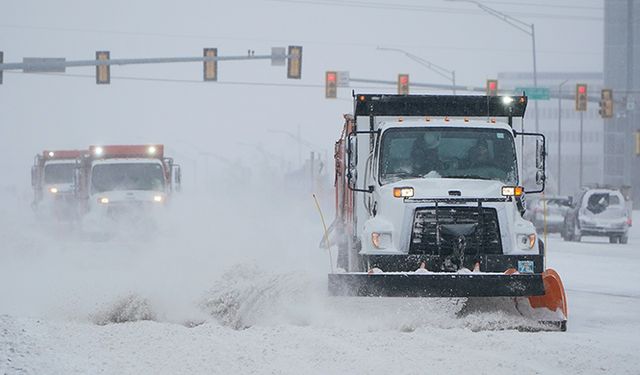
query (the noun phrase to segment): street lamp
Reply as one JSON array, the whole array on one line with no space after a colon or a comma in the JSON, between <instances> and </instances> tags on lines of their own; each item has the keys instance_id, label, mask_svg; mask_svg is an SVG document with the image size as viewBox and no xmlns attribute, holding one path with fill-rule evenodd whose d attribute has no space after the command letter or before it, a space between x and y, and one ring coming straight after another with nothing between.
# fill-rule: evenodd
<instances>
[{"instance_id":1,"label":"street lamp","mask_svg":"<svg viewBox=\"0 0 640 375\"><path fill-rule=\"evenodd\" d=\"M482 10L523 32L531 36L532 40L533 60L533 83L535 88L537 88L537 74L536 55L535 32L534 24L529 24L506 14L489 7L475 0L447 0L445 1L460 2L465 2L474 4ZM538 105L537 101L534 101L535 115L535 128L537 133L539 131L538 114Z\"/></svg>"},{"instance_id":2,"label":"street lamp","mask_svg":"<svg viewBox=\"0 0 640 375\"><path fill-rule=\"evenodd\" d=\"M426 60L420 57L410 53L404 50L396 48L387 48L378 46L376 50L385 51L393 51L402 53L409 58L415 61L431 70L441 76L451 81L452 87L453 95L457 95L456 94L455 71L451 71Z\"/></svg>"}]
</instances>

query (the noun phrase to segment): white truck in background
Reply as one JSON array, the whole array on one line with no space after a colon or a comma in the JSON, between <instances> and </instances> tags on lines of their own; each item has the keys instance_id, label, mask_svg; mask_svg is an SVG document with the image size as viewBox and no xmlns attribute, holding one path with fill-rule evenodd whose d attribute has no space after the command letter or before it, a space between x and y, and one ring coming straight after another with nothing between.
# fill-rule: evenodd
<instances>
[{"instance_id":1,"label":"white truck in background","mask_svg":"<svg viewBox=\"0 0 640 375\"><path fill-rule=\"evenodd\" d=\"M81 204L81 210L84 215L100 219L108 218L117 220L124 216L140 217L143 215L166 205L171 198L173 192L180 190L181 174L180 166L174 163L173 159L164 155L164 146L160 144L151 145L117 145L89 146L89 152L81 156L75 178L76 182L76 195Z\"/></svg>"}]
</instances>

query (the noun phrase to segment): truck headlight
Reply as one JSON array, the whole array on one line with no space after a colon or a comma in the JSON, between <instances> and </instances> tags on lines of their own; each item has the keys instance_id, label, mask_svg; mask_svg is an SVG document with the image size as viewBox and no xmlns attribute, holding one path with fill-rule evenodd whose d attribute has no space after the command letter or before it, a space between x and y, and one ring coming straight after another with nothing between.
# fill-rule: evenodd
<instances>
[{"instance_id":1,"label":"truck headlight","mask_svg":"<svg viewBox=\"0 0 640 375\"><path fill-rule=\"evenodd\" d=\"M164 197L161 195L154 195L153 200L154 202L159 203L163 202L164 201Z\"/></svg>"},{"instance_id":2,"label":"truck headlight","mask_svg":"<svg viewBox=\"0 0 640 375\"><path fill-rule=\"evenodd\" d=\"M106 197L102 197L98 198L98 203L103 204L107 204L109 203L109 199Z\"/></svg>"},{"instance_id":3,"label":"truck headlight","mask_svg":"<svg viewBox=\"0 0 640 375\"><path fill-rule=\"evenodd\" d=\"M374 232L371 234L371 238L373 246L379 249L383 249L387 248L391 246L391 233L380 233Z\"/></svg>"},{"instance_id":4,"label":"truck headlight","mask_svg":"<svg viewBox=\"0 0 640 375\"><path fill-rule=\"evenodd\" d=\"M518 246L522 249L525 250L533 249L534 246L536 241L536 234L528 234L530 235L523 234L519 234L517 237Z\"/></svg>"},{"instance_id":5,"label":"truck headlight","mask_svg":"<svg viewBox=\"0 0 640 375\"><path fill-rule=\"evenodd\" d=\"M397 198L410 198L414 196L414 191L413 187L397 187L393 189L393 196Z\"/></svg>"},{"instance_id":6,"label":"truck headlight","mask_svg":"<svg viewBox=\"0 0 640 375\"><path fill-rule=\"evenodd\" d=\"M49 190L49 192L53 194L57 194L58 192L58 188L54 187L51 187Z\"/></svg>"}]
</instances>

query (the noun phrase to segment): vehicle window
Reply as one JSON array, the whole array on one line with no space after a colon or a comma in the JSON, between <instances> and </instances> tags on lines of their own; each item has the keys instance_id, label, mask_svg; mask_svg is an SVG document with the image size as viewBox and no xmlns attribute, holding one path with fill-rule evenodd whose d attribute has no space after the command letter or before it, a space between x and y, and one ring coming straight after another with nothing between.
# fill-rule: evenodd
<instances>
[{"instance_id":1,"label":"vehicle window","mask_svg":"<svg viewBox=\"0 0 640 375\"><path fill-rule=\"evenodd\" d=\"M384 132L381 140L379 177L382 184L393 182L409 178L462 178L496 180L511 184L517 184L517 169L513 139L510 133L501 129L454 129L439 127L417 128L391 129Z\"/></svg>"},{"instance_id":2,"label":"vehicle window","mask_svg":"<svg viewBox=\"0 0 640 375\"><path fill-rule=\"evenodd\" d=\"M57 163L55 164L49 164L45 166L44 171L44 182L47 184L73 183L75 164L73 163L63 163L61 164Z\"/></svg>"},{"instance_id":3,"label":"vehicle window","mask_svg":"<svg viewBox=\"0 0 640 375\"><path fill-rule=\"evenodd\" d=\"M164 176L162 166L158 163L122 163L120 164L107 164L97 165L93 167L91 178L91 186L92 192L99 192L125 190L145 190L160 191L164 189Z\"/></svg>"},{"instance_id":4,"label":"vehicle window","mask_svg":"<svg viewBox=\"0 0 640 375\"><path fill-rule=\"evenodd\" d=\"M595 214L598 214L602 212L607 209L610 204L610 193L594 193L589 195L587 199L587 210L588 210Z\"/></svg>"},{"instance_id":5,"label":"vehicle window","mask_svg":"<svg viewBox=\"0 0 640 375\"><path fill-rule=\"evenodd\" d=\"M609 204L612 205L618 205L620 204L620 200L618 196L611 194L609 198Z\"/></svg>"}]
</instances>

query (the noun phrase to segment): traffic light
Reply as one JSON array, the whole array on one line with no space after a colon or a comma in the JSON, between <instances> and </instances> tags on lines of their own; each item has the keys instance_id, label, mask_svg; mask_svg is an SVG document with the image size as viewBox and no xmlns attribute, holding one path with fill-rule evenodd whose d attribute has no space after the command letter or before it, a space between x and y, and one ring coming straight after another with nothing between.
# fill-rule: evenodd
<instances>
[{"instance_id":1,"label":"traffic light","mask_svg":"<svg viewBox=\"0 0 640 375\"><path fill-rule=\"evenodd\" d=\"M486 95L489 96L497 96L498 94L498 80L494 79L488 79L486 82Z\"/></svg>"},{"instance_id":2,"label":"traffic light","mask_svg":"<svg viewBox=\"0 0 640 375\"><path fill-rule=\"evenodd\" d=\"M217 81L218 65L217 60L210 61L203 61L203 81ZM217 48L203 48L203 57L216 57L218 56L217 52Z\"/></svg>"},{"instance_id":3,"label":"traffic light","mask_svg":"<svg viewBox=\"0 0 640 375\"><path fill-rule=\"evenodd\" d=\"M602 118L613 118L613 106L612 89L602 89L601 94L600 106L599 113Z\"/></svg>"},{"instance_id":4,"label":"traffic light","mask_svg":"<svg viewBox=\"0 0 640 375\"><path fill-rule=\"evenodd\" d=\"M335 71L327 71L325 75L325 97L328 98L337 98L337 72Z\"/></svg>"},{"instance_id":5,"label":"traffic light","mask_svg":"<svg viewBox=\"0 0 640 375\"><path fill-rule=\"evenodd\" d=\"M587 85L585 84L577 84L576 87L576 99L575 105L576 111L586 111L587 109Z\"/></svg>"},{"instance_id":6,"label":"traffic light","mask_svg":"<svg viewBox=\"0 0 640 375\"><path fill-rule=\"evenodd\" d=\"M409 93L409 75L407 74L399 74L398 76L398 80L397 84L398 88L398 94L401 95L408 95Z\"/></svg>"},{"instance_id":7,"label":"traffic light","mask_svg":"<svg viewBox=\"0 0 640 375\"><path fill-rule=\"evenodd\" d=\"M110 84L110 65L96 65L96 84ZM110 51L96 51L96 60L101 61L106 61L110 60Z\"/></svg>"},{"instance_id":8,"label":"traffic light","mask_svg":"<svg viewBox=\"0 0 640 375\"><path fill-rule=\"evenodd\" d=\"M288 46L288 54L289 56L287 60L287 78L292 79L301 79L301 70L302 50L302 46Z\"/></svg>"}]
</instances>

